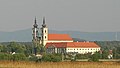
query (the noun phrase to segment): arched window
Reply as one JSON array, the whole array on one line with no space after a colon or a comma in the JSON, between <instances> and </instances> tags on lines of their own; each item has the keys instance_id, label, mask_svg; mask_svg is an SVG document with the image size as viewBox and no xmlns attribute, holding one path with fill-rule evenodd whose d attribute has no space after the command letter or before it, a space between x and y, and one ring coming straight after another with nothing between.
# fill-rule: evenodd
<instances>
[{"instance_id":1,"label":"arched window","mask_svg":"<svg viewBox=\"0 0 120 68\"><path fill-rule=\"evenodd\" d=\"M46 35L45 38L46 40Z\"/></svg>"},{"instance_id":2,"label":"arched window","mask_svg":"<svg viewBox=\"0 0 120 68\"><path fill-rule=\"evenodd\" d=\"M46 29L45 32L46 34Z\"/></svg>"}]
</instances>

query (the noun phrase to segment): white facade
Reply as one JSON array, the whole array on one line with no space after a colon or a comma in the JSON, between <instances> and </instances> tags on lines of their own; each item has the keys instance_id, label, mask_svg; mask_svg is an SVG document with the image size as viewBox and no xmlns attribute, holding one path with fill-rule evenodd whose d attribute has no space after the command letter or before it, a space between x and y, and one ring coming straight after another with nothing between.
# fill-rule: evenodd
<instances>
[{"instance_id":1,"label":"white facade","mask_svg":"<svg viewBox=\"0 0 120 68\"><path fill-rule=\"evenodd\" d=\"M42 37L42 44L45 46L48 40L48 28L47 27L43 27L41 28L42 34L41 33Z\"/></svg>"},{"instance_id":2,"label":"white facade","mask_svg":"<svg viewBox=\"0 0 120 68\"><path fill-rule=\"evenodd\" d=\"M66 50L67 53L75 52L81 54L92 53L92 54L96 52L100 51L100 47L98 48L71 48L67 47Z\"/></svg>"}]
</instances>

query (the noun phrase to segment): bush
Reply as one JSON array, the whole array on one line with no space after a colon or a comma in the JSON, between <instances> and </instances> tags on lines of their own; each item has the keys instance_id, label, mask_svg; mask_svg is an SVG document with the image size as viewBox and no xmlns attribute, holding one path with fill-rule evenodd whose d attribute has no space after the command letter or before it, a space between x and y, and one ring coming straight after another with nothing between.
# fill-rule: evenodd
<instances>
[{"instance_id":1,"label":"bush","mask_svg":"<svg viewBox=\"0 0 120 68\"><path fill-rule=\"evenodd\" d=\"M10 54L4 53L0 53L0 60L12 60L12 55Z\"/></svg>"},{"instance_id":2,"label":"bush","mask_svg":"<svg viewBox=\"0 0 120 68\"><path fill-rule=\"evenodd\" d=\"M87 53L89 54L78 54L76 55L76 59L88 59L91 55L91 53Z\"/></svg>"},{"instance_id":3,"label":"bush","mask_svg":"<svg viewBox=\"0 0 120 68\"><path fill-rule=\"evenodd\" d=\"M61 61L61 56L56 54L44 54L42 58L42 61L48 62L46 61L53 62L57 62Z\"/></svg>"},{"instance_id":4,"label":"bush","mask_svg":"<svg viewBox=\"0 0 120 68\"><path fill-rule=\"evenodd\" d=\"M14 60L12 61L22 61L25 60L23 61L27 60L27 56L26 58L25 54L14 54L12 59Z\"/></svg>"},{"instance_id":5,"label":"bush","mask_svg":"<svg viewBox=\"0 0 120 68\"><path fill-rule=\"evenodd\" d=\"M61 57L57 56L52 56L52 57L51 61L56 62L57 62L61 61Z\"/></svg>"},{"instance_id":6,"label":"bush","mask_svg":"<svg viewBox=\"0 0 120 68\"><path fill-rule=\"evenodd\" d=\"M28 59L31 61L36 61L37 59L37 57L33 55L30 55L32 56Z\"/></svg>"},{"instance_id":7,"label":"bush","mask_svg":"<svg viewBox=\"0 0 120 68\"><path fill-rule=\"evenodd\" d=\"M91 55L89 60L88 61L98 62L100 57L100 55L97 51L95 54Z\"/></svg>"}]
</instances>

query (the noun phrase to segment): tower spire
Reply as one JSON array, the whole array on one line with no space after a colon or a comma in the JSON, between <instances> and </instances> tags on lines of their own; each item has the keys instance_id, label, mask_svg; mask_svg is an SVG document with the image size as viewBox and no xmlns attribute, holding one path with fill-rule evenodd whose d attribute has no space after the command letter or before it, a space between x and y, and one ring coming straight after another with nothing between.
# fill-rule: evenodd
<instances>
[{"instance_id":1,"label":"tower spire","mask_svg":"<svg viewBox=\"0 0 120 68\"><path fill-rule=\"evenodd\" d=\"M36 24L37 20L36 22L36 17L35 15L35 19L34 23Z\"/></svg>"},{"instance_id":2,"label":"tower spire","mask_svg":"<svg viewBox=\"0 0 120 68\"><path fill-rule=\"evenodd\" d=\"M43 24L45 24L45 17L43 17Z\"/></svg>"},{"instance_id":3,"label":"tower spire","mask_svg":"<svg viewBox=\"0 0 120 68\"><path fill-rule=\"evenodd\" d=\"M46 27L45 21L45 17L43 17L43 22L42 26L45 27Z\"/></svg>"},{"instance_id":4,"label":"tower spire","mask_svg":"<svg viewBox=\"0 0 120 68\"><path fill-rule=\"evenodd\" d=\"M34 28L37 28L38 27L36 18L35 16L34 25L33 24Z\"/></svg>"}]
</instances>

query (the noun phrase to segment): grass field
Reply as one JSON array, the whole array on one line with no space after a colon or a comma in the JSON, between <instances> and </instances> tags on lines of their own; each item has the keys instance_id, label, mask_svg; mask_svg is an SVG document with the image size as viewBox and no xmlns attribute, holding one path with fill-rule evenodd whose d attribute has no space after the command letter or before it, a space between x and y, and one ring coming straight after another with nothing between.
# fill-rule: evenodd
<instances>
[{"instance_id":1,"label":"grass field","mask_svg":"<svg viewBox=\"0 0 120 68\"><path fill-rule=\"evenodd\" d=\"M39 63L31 62L16 62L4 61L0 61L0 68L120 68L120 63L112 62L43 62Z\"/></svg>"}]
</instances>

